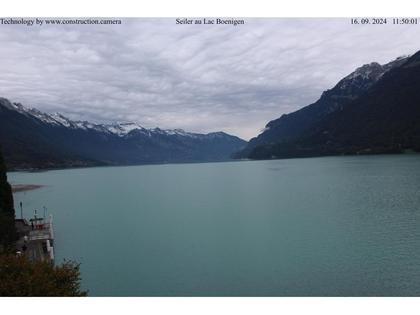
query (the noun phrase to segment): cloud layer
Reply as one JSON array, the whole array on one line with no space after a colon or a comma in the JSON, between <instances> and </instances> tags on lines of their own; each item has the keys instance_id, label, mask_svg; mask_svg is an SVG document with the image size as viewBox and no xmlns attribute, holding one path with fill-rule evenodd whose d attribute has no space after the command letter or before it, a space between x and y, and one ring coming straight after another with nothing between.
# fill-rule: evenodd
<instances>
[{"instance_id":1,"label":"cloud layer","mask_svg":"<svg viewBox=\"0 0 420 315\"><path fill-rule=\"evenodd\" d=\"M248 139L258 134L268 121L315 101L325 89L331 88L337 81L363 64L374 61L385 63L401 55L412 54L420 48L415 39L418 32L415 26L391 25L351 25L349 19L284 19L245 19L245 25L177 25L174 19L124 19L121 25L76 25L48 26L0 25L0 96L49 112L60 112L74 119L89 120L96 122L135 121L147 127L178 128L198 132L225 131Z\"/></svg>"}]
</instances>

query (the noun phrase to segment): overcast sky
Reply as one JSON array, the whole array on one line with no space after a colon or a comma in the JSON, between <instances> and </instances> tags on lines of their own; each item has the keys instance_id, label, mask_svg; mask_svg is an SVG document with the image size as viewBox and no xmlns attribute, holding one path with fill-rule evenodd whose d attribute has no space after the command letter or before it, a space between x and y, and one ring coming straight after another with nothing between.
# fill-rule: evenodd
<instances>
[{"instance_id":1,"label":"overcast sky","mask_svg":"<svg viewBox=\"0 0 420 315\"><path fill-rule=\"evenodd\" d=\"M388 25L350 25L350 19L245 19L246 25L176 25L175 19L124 19L121 25L103 26L82 25L46 26L0 25L0 96L48 112L59 112L71 118L96 122L135 121L146 127L177 128L198 132L224 131L248 139L258 134L268 121L316 101L324 90L331 88L342 78L361 65L374 61L385 63L401 55L412 54L420 49L418 41L419 26Z\"/></svg>"}]
</instances>

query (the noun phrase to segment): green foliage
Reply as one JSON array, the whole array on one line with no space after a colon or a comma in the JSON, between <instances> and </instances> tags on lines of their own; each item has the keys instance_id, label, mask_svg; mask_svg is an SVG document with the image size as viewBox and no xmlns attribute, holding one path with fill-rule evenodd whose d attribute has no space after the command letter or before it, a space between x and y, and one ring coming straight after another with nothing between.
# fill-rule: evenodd
<instances>
[{"instance_id":1,"label":"green foliage","mask_svg":"<svg viewBox=\"0 0 420 315\"><path fill-rule=\"evenodd\" d=\"M86 296L87 292L80 289L80 275L79 264L69 261L64 262L61 266L55 266L48 262L32 262L23 256L19 257L12 255L0 255L0 296L48 296L75 297Z\"/></svg>"},{"instance_id":2,"label":"green foliage","mask_svg":"<svg viewBox=\"0 0 420 315\"><path fill-rule=\"evenodd\" d=\"M0 211L0 254L6 252L14 252L14 242L16 241L17 237L17 233L15 227L14 218Z\"/></svg>"},{"instance_id":3,"label":"green foliage","mask_svg":"<svg viewBox=\"0 0 420 315\"><path fill-rule=\"evenodd\" d=\"M14 222L15 216L15 212L14 208L12 190L10 185L7 181L6 167L0 152L0 252L8 249L12 247L17 235Z\"/></svg>"},{"instance_id":4,"label":"green foliage","mask_svg":"<svg viewBox=\"0 0 420 315\"><path fill-rule=\"evenodd\" d=\"M14 209L12 191L10 184L7 181L6 167L2 156L0 151L0 210L6 213L14 216Z\"/></svg>"},{"instance_id":5,"label":"green foliage","mask_svg":"<svg viewBox=\"0 0 420 315\"><path fill-rule=\"evenodd\" d=\"M24 256L18 257L12 253L14 252L14 243L17 239L17 235L15 225L15 214L11 187L7 180L6 168L2 157L0 153L0 296L86 296L87 292L80 290L80 274L79 265L68 260L58 267L48 262L34 262L30 261Z\"/></svg>"}]
</instances>

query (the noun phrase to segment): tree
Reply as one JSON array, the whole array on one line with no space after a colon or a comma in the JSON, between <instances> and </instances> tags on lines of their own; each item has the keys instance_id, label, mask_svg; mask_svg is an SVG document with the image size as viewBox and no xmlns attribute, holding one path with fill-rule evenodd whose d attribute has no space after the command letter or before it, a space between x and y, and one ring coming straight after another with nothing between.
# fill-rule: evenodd
<instances>
[{"instance_id":1,"label":"tree","mask_svg":"<svg viewBox=\"0 0 420 315\"><path fill-rule=\"evenodd\" d=\"M31 261L27 258L23 256L16 256L14 253L14 244L17 238L15 223L15 214L12 191L11 187L7 180L6 168L0 152L0 296L86 296L87 292L80 289L80 265L70 261L65 261L62 265L56 266L49 262L37 261Z\"/></svg>"},{"instance_id":2,"label":"tree","mask_svg":"<svg viewBox=\"0 0 420 315\"><path fill-rule=\"evenodd\" d=\"M80 265L70 261L65 261L61 266L55 266L48 262L32 262L23 256L15 256L16 255L0 255L0 296L67 296L75 296L79 297L88 295L86 291L81 290L80 285L81 280L79 267Z\"/></svg>"},{"instance_id":3,"label":"tree","mask_svg":"<svg viewBox=\"0 0 420 315\"><path fill-rule=\"evenodd\" d=\"M12 191L10 184L7 181L7 177L6 168L1 152L0 153L0 252L3 251L8 250L13 247L13 243L17 240L17 235L15 227L15 214Z\"/></svg>"}]
</instances>

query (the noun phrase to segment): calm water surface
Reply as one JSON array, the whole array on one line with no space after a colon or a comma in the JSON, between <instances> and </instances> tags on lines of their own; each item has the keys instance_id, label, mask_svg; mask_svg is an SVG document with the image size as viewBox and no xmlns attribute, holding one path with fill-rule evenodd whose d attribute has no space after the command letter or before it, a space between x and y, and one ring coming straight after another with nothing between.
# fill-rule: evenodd
<instances>
[{"instance_id":1,"label":"calm water surface","mask_svg":"<svg viewBox=\"0 0 420 315\"><path fill-rule=\"evenodd\" d=\"M23 202L25 215L30 216L34 208L41 210L44 204L54 216L57 260L72 259L81 262L83 285L92 296L321 296L420 295L420 155L335 157L267 161L96 168L52 171L36 173L9 173L9 180L15 184L46 184L42 189L15 194L15 205Z\"/></svg>"}]
</instances>

